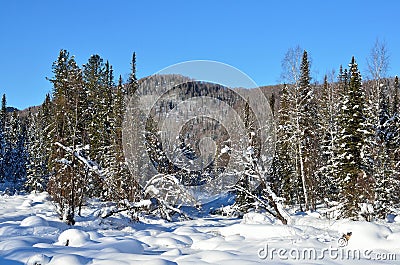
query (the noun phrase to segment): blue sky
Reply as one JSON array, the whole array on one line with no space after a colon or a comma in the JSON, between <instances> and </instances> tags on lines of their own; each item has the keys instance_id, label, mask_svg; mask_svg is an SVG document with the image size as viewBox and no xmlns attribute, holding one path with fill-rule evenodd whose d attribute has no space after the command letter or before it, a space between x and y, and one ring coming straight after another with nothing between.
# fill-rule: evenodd
<instances>
[{"instance_id":1,"label":"blue sky","mask_svg":"<svg viewBox=\"0 0 400 265\"><path fill-rule=\"evenodd\" d=\"M366 70L366 58L377 37L386 42L391 58L389 75L400 74L400 42L399 23L400 1L356 1L232 1L218 0L186 1L157 1L47 0L28 1L10 0L0 0L0 94L6 93L9 105L21 108L41 104L46 93L51 92L51 84L45 79L52 76L51 65L56 60L59 50L65 48L75 57L81 66L93 54L98 54L113 65L116 74L126 78L130 70L130 59L133 51L137 52L137 63L138 77L147 76L173 64L189 60L212 60L229 64L245 72L259 85L279 83L282 57L289 48L299 45L308 51L312 58L314 79L321 80L325 73L349 62L352 55L356 56L361 70Z\"/></svg>"}]
</instances>

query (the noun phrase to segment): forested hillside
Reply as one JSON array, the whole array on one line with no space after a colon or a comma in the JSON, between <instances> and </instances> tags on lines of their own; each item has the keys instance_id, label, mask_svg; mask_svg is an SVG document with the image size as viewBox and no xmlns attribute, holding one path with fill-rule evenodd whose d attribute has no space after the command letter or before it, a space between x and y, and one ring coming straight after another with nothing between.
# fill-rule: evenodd
<instances>
[{"instance_id":1,"label":"forested hillside","mask_svg":"<svg viewBox=\"0 0 400 265\"><path fill-rule=\"evenodd\" d=\"M154 204L151 212L168 219L175 213L182 214L177 207L191 196L176 187L197 185L234 173L239 180L228 188L216 180L219 189L236 193L235 211L242 214L251 209L263 209L285 222L285 207L293 207L302 212L324 207L338 218L365 219L384 218L389 214L397 214L400 208L400 149L399 78L386 76L388 64L387 52L384 45L377 42L368 61L369 79L362 78L356 58L350 58L348 66L338 66L338 72L328 73L320 84L311 78L310 59L308 52L297 47L289 50L282 62L282 85L260 87L272 112L263 114L268 124L256 124L260 118L258 110L264 101L257 99L252 89L228 88L218 85L193 81L190 77L157 75L137 80L136 75L136 54L132 55L130 79L115 78L112 64L95 54L81 68L67 50L61 50L52 66L53 74L49 79L53 86L53 92L46 96L42 105L21 111L7 109L6 95L3 95L0 122L0 179L2 190L10 194L35 191L48 191L61 218L70 225L89 199L95 198L113 203L115 212L128 210L134 220L136 213L143 210L138 202L150 198ZM243 125L243 133L237 139L231 137L231 131L213 119L194 119L188 111L179 107L179 102L199 96L212 98L219 107L209 113L234 126L238 121L228 115L229 108L234 109ZM180 120L187 121L181 129L178 148L171 142L161 143L161 134L169 135L158 125L173 108L177 111ZM163 98L149 108L149 116L144 115L135 104L145 104L155 99L142 97L140 101L135 101L138 93L145 94L144 89L164 89ZM163 183L164 192L153 192L137 180L144 174L151 174L151 181ZM177 148L185 157L176 157L172 164L162 148ZM262 157L260 149L266 145L274 150L268 158ZM126 116L132 117L128 136L123 136ZM208 166L194 170L188 161L197 160ZM183 93L172 94L169 89L183 83ZM271 136L268 143L259 140L264 132ZM229 162L234 164L232 172L225 171ZM195 141L205 136L214 142ZM124 152L129 152L129 162Z\"/></svg>"}]
</instances>

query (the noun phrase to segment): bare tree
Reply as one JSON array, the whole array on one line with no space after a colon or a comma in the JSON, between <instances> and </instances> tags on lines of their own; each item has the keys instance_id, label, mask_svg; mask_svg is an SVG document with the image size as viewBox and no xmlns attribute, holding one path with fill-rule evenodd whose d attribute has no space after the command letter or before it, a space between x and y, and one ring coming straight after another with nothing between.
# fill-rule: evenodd
<instances>
[{"instance_id":1,"label":"bare tree","mask_svg":"<svg viewBox=\"0 0 400 265\"><path fill-rule=\"evenodd\" d=\"M390 59L386 43L387 42L381 41L377 38L374 45L371 50L369 56L367 60L368 71L371 78L376 81L380 81L383 77L385 77L389 68L390 60Z\"/></svg>"},{"instance_id":2,"label":"bare tree","mask_svg":"<svg viewBox=\"0 0 400 265\"><path fill-rule=\"evenodd\" d=\"M284 83L288 84L292 84L296 86L298 85L300 78L300 68L303 50L300 46L295 46L297 47L291 48L286 52L284 59L283 59L281 64L282 68L281 78Z\"/></svg>"},{"instance_id":3,"label":"bare tree","mask_svg":"<svg viewBox=\"0 0 400 265\"><path fill-rule=\"evenodd\" d=\"M386 77L389 66L390 60L388 51L386 43L381 41L377 38L374 45L371 50L368 58L367 56L367 63L369 78L373 79L373 85L369 93L369 98L371 102L373 110L374 116L374 121L377 125L379 122L379 116L378 118L379 107L381 103L380 100L381 88L384 84L382 83L382 79Z\"/></svg>"},{"instance_id":4,"label":"bare tree","mask_svg":"<svg viewBox=\"0 0 400 265\"><path fill-rule=\"evenodd\" d=\"M301 183L301 187L292 187L293 189L298 195L300 206L302 201L300 198L304 199L305 209L309 211L310 203L310 198L309 194L312 176L312 171L308 164L309 158L306 151L308 147L305 146L306 142L305 131L311 131L306 128L308 125L304 124L304 121L309 120L311 111L309 108L310 102L313 96L313 90L309 82L309 63L307 53L298 46L288 50L282 62L282 79L287 85L287 99L289 103L287 107L288 119L286 122L290 123L290 127L294 129L288 138L289 140L290 149L294 150L294 154L291 156L293 161L288 162L294 166L295 179L294 183ZM301 65L304 63L304 55L306 56L307 64L307 78L304 79L304 66Z\"/></svg>"}]
</instances>

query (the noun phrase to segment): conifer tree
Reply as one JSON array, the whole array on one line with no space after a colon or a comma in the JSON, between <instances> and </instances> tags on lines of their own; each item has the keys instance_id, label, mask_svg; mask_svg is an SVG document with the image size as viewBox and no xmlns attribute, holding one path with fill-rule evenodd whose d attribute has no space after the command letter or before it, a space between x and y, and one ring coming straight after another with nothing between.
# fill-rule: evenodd
<instances>
[{"instance_id":1,"label":"conifer tree","mask_svg":"<svg viewBox=\"0 0 400 265\"><path fill-rule=\"evenodd\" d=\"M393 135L394 147L394 151L393 155L396 162L396 167L397 169L400 164L400 111L399 107L400 87L398 76L395 76L394 83L394 92L393 101L391 109L391 115L393 120L392 122L394 129Z\"/></svg>"},{"instance_id":2,"label":"conifer tree","mask_svg":"<svg viewBox=\"0 0 400 265\"><path fill-rule=\"evenodd\" d=\"M317 112L314 91L310 83L311 78L310 75L310 66L307 51L304 51L300 68L299 92L298 107L299 111L298 116L298 138L299 136L298 148L300 168L300 174L301 178L306 210L315 209L316 205L316 197L315 190L317 185L314 175L317 169L317 163L318 159L317 155L318 151L317 123Z\"/></svg>"},{"instance_id":3,"label":"conifer tree","mask_svg":"<svg viewBox=\"0 0 400 265\"><path fill-rule=\"evenodd\" d=\"M112 139L111 150L113 157L110 170L112 173L108 186L108 194L111 200L118 202L120 208L124 209L133 210L135 209L130 208L130 203L137 201L139 198L139 188L137 183L129 171L124 155L122 137L122 131L123 121L126 109L126 92L121 75L119 78L118 85L116 86L113 98L113 128L111 138ZM134 215L134 212L130 213Z\"/></svg>"},{"instance_id":4,"label":"conifer tree","mask_svg":"<svg viewBox=\"0 0 400 265\"><path fill-rule=\"evenodd\" d=\"M366 123L366 115L365 96L362 88L361 77L354 56L349 66L351 75L349 83L346 88L347 92L343 100L339 123L338 146L340 147L336 151L337 164L340 192L340 199L343 204L342 217L356 219L360 219L360 208L362 203L367 203L371 201L371 177L368 162L370 158L368 155L368 144L366 139L370 133L370 129Z\"/></svg>"},{"instance_id":5,"label":"conifer tree","mask_svg":"<svg viewBox=\"0 0 400 265\"><path fill-rule=\"evenodd\" d=\"M88 95L88 108L91 115L90 123L88 127L88 136L90 140L90 157L99 164L100 167L103 166L103 160L110 144L108 134L109 120L107 120L109 111L108 109L110 100L108 90L109 70L110 72L109 64L105 65L102 58L98 55L92 55L89 59L87 64L84 65L83 76Z\"/></svg>"},{"instance_id":6,"label":"conifer tree","mask_svg":"<svg viewBox=\"0 0 400 265\"><path fill-rule=\"evenodd\" d=\"M393 115L399 112L399 107L400 87L398 76L395 76L394 83L394 93L393 98L392 111Z\"/></svg>"},{"instance_id":7,"label":"conifer tree","mask_svg":"<svg viewBox=\"0 0 400 265\"><path fill-rule=\"evenodd\" d=\"M88 104L87 108L90 118L87 128L90 147L89 156L93 162L95 162L99 168L104 171L104 176L113 174L110 172L110 166L112 157L111 150L112 138L111 140L112 122L112 100L113 78L112 68L108 62L104 63L102 58L98 55L92 55L84 66L83 69L83 78L88 97L87 96ZM100 196L104 193L103 184L103 179L93 176L94 184L93 196Z\"/></svg>"},{"instance_id":8,"label":"conifer tree","mask_svg":"<svg viewBox=\"0 0 400 265\"><path fill-rule=\"evenodd\" d=\"M3 160L3 172L5 180L11 184L9 191L13 194L19 190L21 190L26 177L26 162L27 156L25 146L25 128L21 122L20 117L15 110L11 115L6 125L5 132L5 144Z\"/></svg>"},{"instance_id":9,"label":"conifer tree","mask_svg":"<svg viewBox=\"0 0 400 265\"><path fill-rule=\"evenodd\" d=\"M49 133L51 118L50 114L51 108L51 104L50 95L47 93L46 98L38 112L36 113L29 112L27 134L27 150L28 154L27 175L27 179L25 186L28 191L42 191L46 190L49 174L48 166L49 164L49 155L51 147L51 140L49 137Z\"/></svg>"},{"instance_id":10,"label":"conifer tree","mask_svg":"<svg viewBox=\"0 0 400 265\"><path fill-rule=\"evenodd\" d=\"M87 154L84 154L86 142L85 119L86 117L84 112L87 108L83 101L86 96L84 89L81 70L76 63L74 57L70 57L66 50L61 50L58 59L53 65L54 78L50 80L53 84L53 106L52 110L53 120L50 131L51 133L51 155L49 160L51 175L49 182L48 189L53 199L58 204L58 211L63 220L69 224L74 224L74 219L76 207L82 205L82 194L93 187L93 183L88 177L87 163L82 163L82 158L87 158Z\"/></svg>"},{"instance_id":11,"label":"conifer tree","mask_svg":"<svg viewBox=\"0 0 400 265\"><path fill-rule=\"evenodd\" d=\"M388 213L393 213L393 207L395 203L397 195L396 192L399 184L398 179L398 174L396 168L395 152L396 148L396 139L395 141L396 130L395 123L396 117L391 115L389 102L388 91L389 89L388 84L380 87L379 125L377 129L377 135L376 156L374 160L375 197L375 215L380 218L385 218Z\"/></svg>"},{"instance_id":12,"label":"conifer tree","mask_svg":"<svg viewBox=\"0 0 400 265\"><path fill-rule=\"evenodd\" d=\"M254 200L251 195L253 193L253 189L251 187L251 183L254 179L256 175L255 167L257 162L257 152L255 144L256 142L256 135L254 123L255 122L250 114L250 108L249 101L247 100L244 107L243 112L244 122L244 126L247 133L244 137L249 138L244 141L247 142L246 149L242 151L243 158L244 170L237 184L237 192L235 204L242 212L248 212L246 211L253 206Z\"/></svg>"},{"instance_id":13,"label":"conifer tree","mask_svg":"<svg viewBox=\"0 0 400 265\"><path fill-rule=\"evenodd\" d=\"M285 115L283 122L278 129L278 136L281 134L288 134L281 139L286 142L279 143L276 148L282 148L287 149L283 152L290 154L284 155L287 159L291 159L284 162L280 159L281 162L290 164L290 167L286 166L287 170L293 169L294 177L289 177L293 174L285 174L286 183L292 182L290 194L295 194L296 201L302 210L304 205L306 210L314 208L316 203L315 188L316 184L314 180L317 166L315 154L317 153L317 125L316 120L317 116L314 92L310 82L310 65L307 51L301 52L299 47L295 50L289 50L282 64L284 72L284 76L288 76L289 83L286 87L284 98L285 102L285 108L280 113ZM280 134L279 129L283 131ZM279 154L279 149L276 154ZM287 184L284 184L289 188Z\"/></svg>"},{"instance_id":14,"label":"conifer tree","mask_svg":"<svg viewBox=\"0 0 400 265\"><path fill-rule=\"evenodd\" d=\"M399 107L400 87L398 76L395 76L394 83L394 96L392 109L391 113L392 121L391 119L392 131L391 129L392 134L391 138L392 142L391 146L390 154L394 164L393 169L395 173L392 177L392 180L398 188L400 184L400 174L398 173L400 170L400 111ZM400 191L397 187L393 192L391 199L393 199L392 204L392 208L400 208Z\"/></svg>"},{"instance_id":15,"label":"conifer tree","mask_svg":"<svg viewBox=\"0 0 400 265\"><path fill-rule=\"evenodd\" d=\"M39 117L38 113L33 113L29 110L28 121L29 127L27 131L28 153L27 176L27 180L25 184L28 191L33 191L31 190L40 191L44 191L44 181L43 177L47 174L43 171L42 164L43 166L41 156L46 153L42 150L41 151L42 134L39 123Z\"/></svg>"},{"instance_id":16,"label":"conifer tree","mask_svg":"<svg viewBox=\"0 0 400 265\"><path fill-rule=\"evenodd\" d=\"M4 94L3 93L1 103L0 120L1 124L0 125L2 131L4 132L5 130L5 126L7 118L7 109L6 104L7 106L6 99L6 95Z\"/></svg>"},{"instance_id":17,"label":"conifer tree","mask_svg":"<svg viewBox=\"0 0 400 265\"><path fill-rule=\"evenodd\" d=\"M299 201L299 197L298 188L300 184L295 171L295 166L290 162L295 161L293 157L294 153L293 151L295 147L289 137L294 134L294 127L291 121L290 112L290 99L287 85L283 85L280 103L280 107L278 111L277 133L276 150L272 165L272 170L271 175L272 179L271 181L274 192L279 196L285 198L286 203L292 205Z\"/></svg>"},{"instance_id":18,"label":"conifer tree","mask_svg":"<svg viewBox=\"0 0 400 265\"><path fill-rule=\"evenodd\" d=\"M136 75L136 55L135 51L132 55L131 68L131 72L128 80L127 89L127 93L128 97L131 97L135 93L138 88L138 83Z\"/></svg>"},{"instance_id":19,"label":"conifer tree","mask_svg":"<svg viewBox=\"0 0 400 265\"><path fill-rule=\"evenodd\" d=\"M6 114L6 98L5 94L3 94L2 98L0 114L0 181L4 181L5 175L5 161L6 141L5 134Z\"/></svg>"},{"instance_id":20,"label":"conifer tree","mask_svg":"<svg viewBox=\"0 0 400 265\"><path fill-rule=\"evenodd\" d=\"M334 82L329 83L327 74L325 75L323 84L319 95L318 128L318 132L320 144L320 148L318 151L319 155L318 182L318 189L316 189L319 199L327 202L337 200L337 192L336 173L334 160L335 156L334 156L337 134L337 121L336 119L338 115L339 98L337 86Z\"/></svg>"}]
</instances>

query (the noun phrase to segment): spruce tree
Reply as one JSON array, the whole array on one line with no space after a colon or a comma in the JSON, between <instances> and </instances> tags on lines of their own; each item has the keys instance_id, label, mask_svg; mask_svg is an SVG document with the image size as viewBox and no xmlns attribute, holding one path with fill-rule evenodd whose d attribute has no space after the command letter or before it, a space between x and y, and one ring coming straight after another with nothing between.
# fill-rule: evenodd
<instances>
[{"instance_id":1,"label":"spruce tree","mask_svg":"<svg viewBox=\"0 0 400 265\"><path fill-rule=\"evenodd\" d=\"M300 174L301 178L306 210L315 209L316 205L316 197L315 190L317 185L314 175L317 169L317 163L318 159L317 155L318 151L317 124L317 112L315 100L315 94L310 82L311 81L309 60L307 51L304 51L300 68L299 93L298 103L299 109L298 118L298 135L299 139L298 148L300 168Z\"/></svg>"},{"instance_id":2,"label":"spruce tree","mask_svg":"<svg viewBox=\"0 0 400 265\"><path fill-rule=\"evenodd\" d=\"M135 93L138 88L138 83L136 75L136 55L135 51L132 55L131 68L131 72L128 80L127 89L127 93L128 97L131 97Z\"/></svg>"},{"instance_id":3,"label":"spruce tree","mask_svg":"<svg viewBox=\"0 0 400 265\"><path fill-rule=\"evenodd\" d=\"M88 95L88 107L90 115L90 123L88 127L88 136L90 140L90 157L99 164L100 167L104 166L103 160L109 146L109 141L107 129L109 125L107 119L108 108L110 99L109 99L107 83L109 78L109 64L107 70L102 58L98 55L92 55L89 59L87 64L84 65L83 74L83 78Z\"/></svg>"},{"instance_id":4,"label":"spruce tree","mask_svg":"<svg viewBox=\"0 0 400 265\"><path fill-rule=\"evenodd\" d=\"M340 200L343 204L342 213L342 217L354 219L359 219L361 203L368 203L371 199L371 177L368 162L369 159L367 151L368 147L367 139L370 128L366 125L365 102L365 97L361 81L361 75L358 69L358 65L353 57L349 66L351 75L349 83L346 87L347 92L343 100L339 123L338 146L338 150L336 150L337 166L340 190Z\"/></svg>"},{"instance_id":5,"label":"spruce tree","mask_svg":"<svg viewBox=\"0 0 400 265\"><path fill-rule=\"evenodd\" d=\"M27 134L27 150L28 154L27 175L27 179L25 186L28 191L42 191L46 190L49 175L49 171L48 167L49 163L49 157L51 146L51 140L49 136L50 123L52 118L50 114L51 108L51 102L50 95L47 93L46 98L38 112L36 113L29 112Z\"/></svg>"},{"instance_id":6,"label":"spruce tree","mask_svg":"<svg viewBox=\"0 0 400 265\"><path fill-rule=\"evenodd\" d=\"M4 181L5 177L5 162L6 142L5 133L7 113L6 112L6 97L4 93L2 97L2 98L0 114L0 181Z\"/></svg>"},{"instance_id":7,"label":"spruce tree","mask_svg":"<svg viewBox=\"0 0 400 265\"><path fill-rule=\"evenodd\" d=\"M275 155L273 160L271 176L272 180L271 181L274 192L280 197L285 198L286 203L293 205L300 202L299 199L299 191L300 183L297 177L295 165L291 162L294 161L294 153L293 151L295 147L291 138L295 129L291 121L290 110L290 97L287 85L283 85L281 98L280 101L280 107L278 111L277 134L276 148Z\"/></svg>"},{"instance_id":8,"label":"spruce tree","mask_svg":"<svg viewBox=\"0 0 400 265\"><path fill-rule=\"evenodd\" d=\"M239 208L241 212L247 212L249 208L251 208L254 203L254 200L252 195L253 191L251 183L255 178L257 174L255 168L257 161L257 152L255 144L256 142L256 136L254 121L251 115L249 101L247 100L243 109L244 125L247 135L243 136L248 139L243 140L247 143L246 150L243 150L243 156L242 160L244 165L244 170L236 186L237 191L235 205Z\"/></svg>"},{"instance_id":9,"label":"spruce tree","mask_svg":"<svg viewBox=\"0 0 400 265\"><path fill-rule=\"evenodd\" d=\"M396 113L391 113L390 109L388 91L389 89L388 84L380 87L379 125L377 129L377 135L376 156L374 160L375 197L375 215L380 218L385 218L387 214L393 213L393 207L397 198L396 190L399 184L398 179L398 174L396 168L397 163L395 154L397 149L396 136Z\"/></svg>"},{"instance_id":10,"label":"spruce tree","mask_svg":"<svg viewBox=\"0 0 400 265\"><path fill-rule=\"evenodd\" d=\"M337 192L336 173L334 160L334 156L337 134L337 128L336 119L338 114L339 98L337 85L333 83L329 83L327 75L325 75L323 84L319 95L318 118L318 137L321 144L318 151L319 157L319 167L317 172L318 178L318 188L316 189L319 199L328 202L337 200Z\"/></svg>"},{"instance_id":11,"label":"spruce tree","mask_svg":"<svg viewBox=\"0 0 400 265\"><path fill-rule=\"evenodd\" d=\"M288 77L287 94L288 109L287 114L288 117L287 122L291 129L288 133L288 138L291 142L292 158L289 162L294 170L297 179L295 182L301 184L292 186L294 195L298 198L296 203L300 205L300 210L306 209L307 210L314 208L316 203L315 188L316 184L314 180L317 166L317 159L315 156L317 152L317 144L318 140L316 135L317 127L316 119L317 117L314 88L311 86L310 65L307 51L301 52L300 47L295 50L289 50L282 64L284 72L282 76Z\"/></svg>"},{"instance_id":12,"label":"spruce tree","mask_svg":"<svg viewBox=\"0 0 400 265\"><path fill-rule=\"evenodd\" d=\"M392 107L392 111L393 115L399 112L399 107L400 87L398 76L395 76L394 83L393 102Z\"/></svg>"},{"instance_id":13,"label":"spruce tree","mask_svg":"<svg viewBox=\"0 0 400 265\"><path fill-rule=\"evenodd\" d=\"M49 160L51 176L48 187L51 196L58 206L58 212L65 222L73 224L76 211L76 207L82 205L82 194L89 195L88 189L93 189L94 184L89 177L88 164L83 162L82 159L87 159L86 149L87 139L86 124L87 120L86 112L87 108L85 87L83 85L82 74L81 70L77 65L74 57L70 57L66 50L61 50L58 59L53 65L54 78L50 80L53 84L53 98L52 109L53 121L51 124L51 155Z\"/></svg>"},{"instance_id":14,"label":"spruce tree","mask_svg":"<svg viewBox=\"0 0 400 265\"><path fill-rule=\"evenodd\" d=\"M40 149L41 140L40 138L42 134L41 130L39 128L39 122L38 113L33 113L29 110L28 121L29 127L27 131L28 153L27 178L25 185L28 191L33 191L31 190L40 191L44 191L44 181L42 178L46 173L43 174L41 170L42 163L41 162L40 156L44 154L43 150Z\"/></svg>"},{"instance_id":15,"label":"spruce tree","mask_svg":"<svg viewBox=\"0 0 400 265\"><path fill-rule=\"evenodd\" d=\"M394 94L393 105L391 114L392 120L392 130L391 130L393 134L391 138L392 142L390 153L393 160L395 173L392 177L392 180L397 187L400 186L400 174L398 173L400 170L400 111L399 107L400 87L398 76L395 76L394 83ZM392 203L392 207L396 208L400 208L400 189L396 188L393 193L391 198L393 199Z\"/></svg>"},{"instance_id":16,"label":"spruce tree","mask_svg":"<svg viewBox=\"0 0 400 265\"><path fill-rule=\"evenodd\" d=\"M3 163L3 172L5 180L9 182L10 186L8 191L13 194L22 189L22 187L26 177L26 161L27 157L25 145L25 126L21 122L20 118L17 112L15 110L10 116L9 120L6 124L5 136L6 142L4 150Z\"/></svg>"},{"instance_id":17,"label":"spruce tree","mask_svg":"<svg viewBox=\"0 0 400 265\"><path fill-rule=\"evenodd\" d=\"M1 123L0 124L1 129L4 133L5 129L5 126L7 118L7 110L6 95L4 94L3 93L1 103L0 120Z\"/></svg>"}]
</instances>

